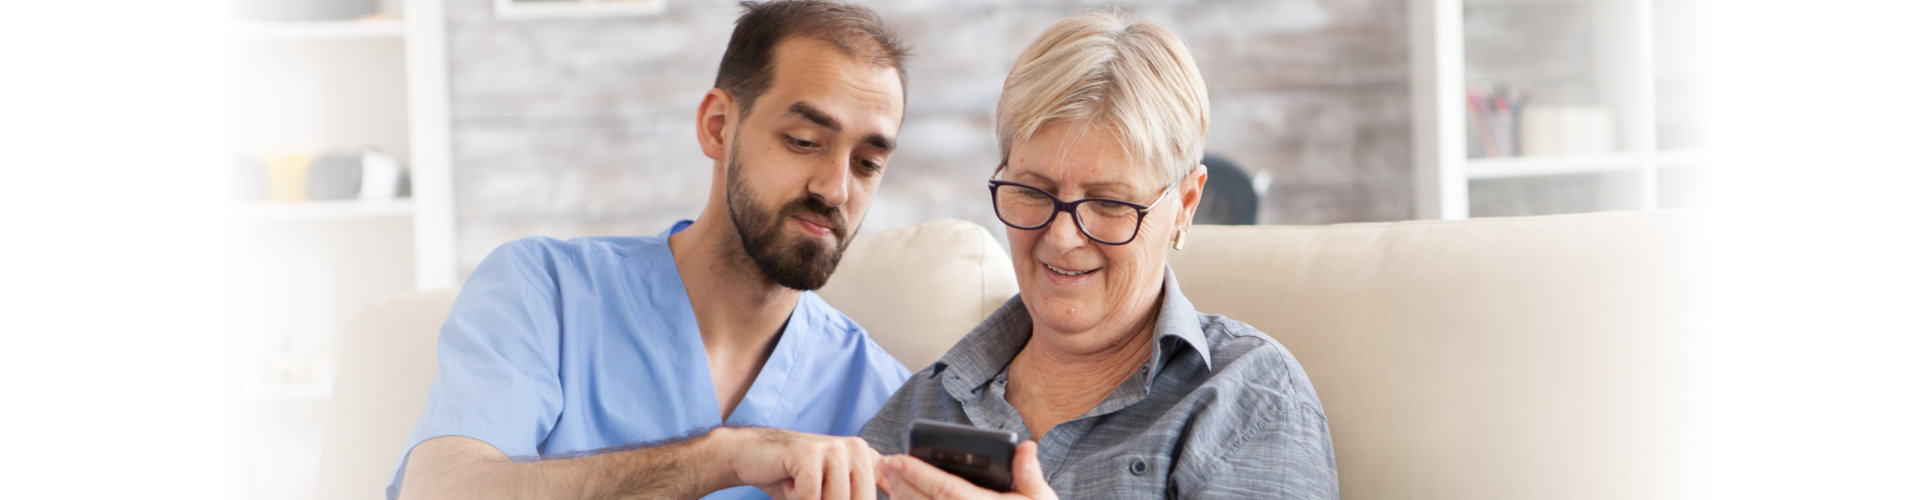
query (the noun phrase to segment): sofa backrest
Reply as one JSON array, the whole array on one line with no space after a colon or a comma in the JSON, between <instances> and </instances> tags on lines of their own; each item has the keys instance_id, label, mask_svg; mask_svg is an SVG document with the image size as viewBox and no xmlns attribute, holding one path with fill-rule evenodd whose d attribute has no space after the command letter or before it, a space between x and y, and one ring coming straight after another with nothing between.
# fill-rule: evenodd
<instances>
[{"instance_id":1,"label":"sofa backrest","mask_svg":"<svg viewBox=\"0 0 1932 500\"><path fill-rule=\"evenodd\" d=\"M1239 319L1268 332L1289 348L1307 370L1326 410L1346 499L1430 499L1661 498L1688 497L1686 480L1692 477L1695 373L1690 362L1697 344L1699 221L1695 213L1650 212L1320 226L1200 227L1189 234L1186 250L1169 254L1183 289L1198 309Z\"/></svg>"},{"instance_id":2,"label":"sofa backrest","mask_svg":"<svg viewBox=\"0 0 1932 500\"><path fill-rule=\"evenodd\" d=\"M1187 295L1202 312L1223 314L1256 326L1286 345L1309 373L1328 415L1346 498L1424 499L1685 498L1693 472L1696 374L1691 362L1698 345L1700 217L1692 212L1646 212L1309 226L1196 226L1184 250L1168 254ZM963 322L948 303L971 300L970 290L924 291L962 278L998 284L987 289L1012 290L1010 260L990 237L939 240L926 232L902 232L871 241L858 240L826 298L869 328L875 340L916 370L938 357L1011 292L981 294L982 310ZM946 231L984 233L962 222L946 226ZM859 282L889 291L868 294Z\"/></svg>"}]
</instances>

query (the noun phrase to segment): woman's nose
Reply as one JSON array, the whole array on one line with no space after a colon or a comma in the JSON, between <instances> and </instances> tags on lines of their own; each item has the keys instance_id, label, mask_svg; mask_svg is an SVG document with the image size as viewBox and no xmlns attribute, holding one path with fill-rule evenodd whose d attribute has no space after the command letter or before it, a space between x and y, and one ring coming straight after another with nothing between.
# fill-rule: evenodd
<instances>
[{"instance_id":1,"label":"woman's nose","mask_svg":"<svg viewBox=\"0 0 1932 500\"><path fill-rule=\"evenodd\" d=\"M1056 214L1049 222L1047 227L1043 228L1044 234L1041 239L1056 248L1066 249L1078 247L1087 243L1088 239L1080 230L1073 212L1069 211Z\"/></svg>"}]
</instances>

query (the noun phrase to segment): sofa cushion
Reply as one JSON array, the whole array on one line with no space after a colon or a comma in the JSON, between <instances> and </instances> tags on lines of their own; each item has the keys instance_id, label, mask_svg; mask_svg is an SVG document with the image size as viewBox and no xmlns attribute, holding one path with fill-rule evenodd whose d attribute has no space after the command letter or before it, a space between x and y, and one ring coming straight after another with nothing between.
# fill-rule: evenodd
<instances>
[{"instance_id":1,"label":"sofa cushion","mask_svg":"<svg viewBox=\"0 0 1932 500\"><path fill-rule=\"evenodd\" d=\"M915 372L934 362L958 340L1019 290L1005 248L982 225L950 218L860 236L850 244L836 272L818 293L829 303L864 326L875 341Z\"/></svg>"},{"instance_id":2,"label":"sofa cushion","mask_svg":"<svg viewBox=\"0 0 1932 500\"><path fill-rule=\"evenodd\" d=\"M1652 212L1295 227L1198 227L1170 260L1189 297L1202 312L1225 314L1265 330L1290 349L1306 369L1326 409L1346 498L1660 498L1685 496L1695 381L1689 359L1696 347L1698 218L1692 213Z\"/></svg>"},{"instance_id":3,"label":"sofa cushion","mask_svg":"<svg viewBox=\"0 0 1932 500\"><path fill-rule=\"evenodd\" d=\"M436 338L457 294L456 288L390 298L365 308L345 327L332 389L332 397L325 412L326 424L316 499L380 498L393 473L394 466L409 433L424 408L429 384L436 374Z\"/></svg>"}]
</instances>

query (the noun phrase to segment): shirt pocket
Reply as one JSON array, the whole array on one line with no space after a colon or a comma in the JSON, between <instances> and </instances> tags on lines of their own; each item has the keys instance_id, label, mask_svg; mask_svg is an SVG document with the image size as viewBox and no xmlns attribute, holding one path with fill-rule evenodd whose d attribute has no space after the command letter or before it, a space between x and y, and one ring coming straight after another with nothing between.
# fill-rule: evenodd
<instances>
[{"instance_id":1,"label":"shirt pocket","mask_svg":"<svg viewBox=\"0 0 1932 500\"><path fill-rule=\"evenodd\" d=\"M1159 499L1167 497L1171 460L1166 454L1148 452L1144 453L1125 452L1094 457L1082 462L1080 488L1068 496L1078 498L1109 499Z\"/></svg>"}]
</instances>

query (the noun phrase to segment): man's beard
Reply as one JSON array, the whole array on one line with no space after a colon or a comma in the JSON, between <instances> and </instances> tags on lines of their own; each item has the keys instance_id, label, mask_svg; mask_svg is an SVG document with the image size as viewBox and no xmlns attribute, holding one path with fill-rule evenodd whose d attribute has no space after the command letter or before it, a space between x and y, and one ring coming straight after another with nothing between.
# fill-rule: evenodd
<instances>
[{"instance_id":1,"label":"man's beard","mask_svg":"<svg viewBox=\"0 0 1932 500\"><path fill-rule=\"evenodd\" d=\"M824 205L820 200L809 194L786 203L774 211L761 210L747 185L743 183L736 145L734 140L727 168L727 205L744 249L768 281L796 290L814 290L824 285L836 267L850 240L841 209ZM821 242L816 238L786 241L785 233L791 214L802 212L820 215L828 221L837 243L835 248Z\"/></svg>"}]
</instances>

